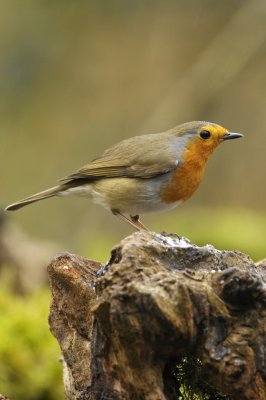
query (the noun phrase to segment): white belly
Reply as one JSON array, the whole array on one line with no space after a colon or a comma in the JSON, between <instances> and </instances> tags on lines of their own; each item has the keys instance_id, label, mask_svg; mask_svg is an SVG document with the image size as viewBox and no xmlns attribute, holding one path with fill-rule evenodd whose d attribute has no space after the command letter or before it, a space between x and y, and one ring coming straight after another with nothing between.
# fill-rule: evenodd
<instances>
[{"instance_id":1,"label":"white belly","mask_svg":"<svg viewBox=\"0 0 266 400\"><path fill-rule=\"evenodd\" d=\"M72 188L60 193L59 195L74 195L91 198L95 203L99 204L105 208L110 210L114 209L118 210L122 213L133 214L143 214L155 212L160 212L172 209L179 205L183 201L179 201L172 203L162 203L161 198L162 178L158 177L159 178L147 179L135 179L123 178L101 179L90 184Z\"/></svg>"}]
</instances>

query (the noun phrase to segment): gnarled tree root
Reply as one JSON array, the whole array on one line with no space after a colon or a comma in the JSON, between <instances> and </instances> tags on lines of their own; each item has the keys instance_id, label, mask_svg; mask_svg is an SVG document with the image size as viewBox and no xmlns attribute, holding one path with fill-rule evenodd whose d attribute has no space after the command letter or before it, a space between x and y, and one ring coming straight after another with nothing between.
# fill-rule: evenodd
<instances>
[{"instance_id":1,"label":"gnarled tree root","mask_svg":"<svg viewBox=\"0 0 266 400\"><path fill-rule=\"evenodd\" d=\"M180 386L183 382L177 366L196 362L204 372L204 381L219 392L231 399L244 400L266 400L266 361L265 357L266 323L266 292L265 287L266 269L264 264L256 266L248 256L236 251L220 251L211 246L198 247L190 243L187 239L143 231L135 233L113 248L110 263L97 274L102 265L75 255L63 254L54 259L48 268L52 294L50 317L50 327L62 350L65 389L68 399L89 400L109 399L118 400L173 400L178 398ZM189 390L186 386L182 386L181 391Z\"/></svg>"}]
</instances>

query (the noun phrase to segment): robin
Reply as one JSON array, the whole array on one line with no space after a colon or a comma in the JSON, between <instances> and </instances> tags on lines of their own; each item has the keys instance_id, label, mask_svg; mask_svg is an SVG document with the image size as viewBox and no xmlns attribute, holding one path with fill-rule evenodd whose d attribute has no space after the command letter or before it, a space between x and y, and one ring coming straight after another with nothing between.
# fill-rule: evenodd
<instances>
[{"instance_id":1,"label":"robin","mask_svg":"<svg viewBox=\"0 0 266 400\"><path fill-rule=\"evenodd\" d=\"M97 203L112 211L112 213L130 224L137 230L148 229L140 222L139 215L152 212L165 211L173 208L190 198L199 185L203 178L206 164L211 154L217 146L225 141L242 137L240 133L232 133L223 127L213 123L198 121L194 121L179 125L163 133L149 134L133 137L122 141L106 150L102 155L72 174L62 178L57 186L31 196L8 206L5 210L15 210L37 201L55 196L78 195L89 197Z\"/></svg>"}]
</instances>

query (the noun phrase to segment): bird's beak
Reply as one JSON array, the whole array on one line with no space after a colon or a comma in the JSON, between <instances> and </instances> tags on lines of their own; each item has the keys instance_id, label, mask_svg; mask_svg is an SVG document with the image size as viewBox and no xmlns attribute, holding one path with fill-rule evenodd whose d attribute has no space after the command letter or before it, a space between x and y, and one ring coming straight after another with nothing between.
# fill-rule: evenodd
<instances>
[{"instance_id":1,"label":"bird's beak","mask_svg":"<svg viewBox=\"0 0 266 400\"><path fill-rule=\"evenodd\" d=\"M227 133L222 137L222 141L233 139L235 139L243 137L243 135L238 133L233 133L229 132Z\"/></svg>"}]
</instances>

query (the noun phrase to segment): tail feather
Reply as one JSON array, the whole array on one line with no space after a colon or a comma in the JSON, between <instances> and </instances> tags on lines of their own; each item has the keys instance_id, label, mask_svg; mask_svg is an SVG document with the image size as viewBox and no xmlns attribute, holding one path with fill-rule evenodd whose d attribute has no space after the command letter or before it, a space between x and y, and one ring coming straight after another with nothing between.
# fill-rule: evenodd
<instances>
[{"instance_id":1,"label":"tail feather","mask_svg":"<svg viewBox=\"0 0 266 400\"><path fill-rule=\"evenodd\" d=\"M54 187L38 193L19 201L12 204L6 207L5 210L12 211L19 209L27 205L47 198L52 197L65 190L66 189L59 185Z\"/></svg>"}]
</instances>

